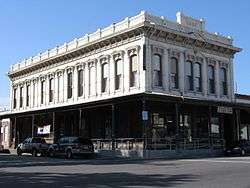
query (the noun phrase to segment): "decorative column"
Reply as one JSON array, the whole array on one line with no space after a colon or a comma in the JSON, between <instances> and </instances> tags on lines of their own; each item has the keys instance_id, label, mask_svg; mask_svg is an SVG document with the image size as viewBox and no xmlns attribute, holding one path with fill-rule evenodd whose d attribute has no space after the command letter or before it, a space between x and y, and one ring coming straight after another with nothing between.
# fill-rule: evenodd
<instances>
[{"instance_id":1,"label":"decorative column","mask_svg":"<svg viewBox=\"0 0 250 188\"><path fill-rule=\"evenodd\" d=\"M146 44L146 48L145 46L146 51L145 54L146 52L145 58L146 70L145 85L146 91L151 92L152 90L152 49L150 44ZM150 39L145 39L148 40ZM148 41L147 43L149 43Z\"/></svg>"},{"instance_id":2,"label":"decorative column","mask_svg":"<svg viewBox=\"0 0 250 188\"><path fill-rule=\"evenodd\" d=\"M118 60L114 57L116 57L115 53L110 59L109 64L109 71L110 69L109 74L110 72L109 77L109 87L110 85L109 89L109 92L112 94L116 93L115 92L115 61Z\"/></svg>"},{"instance_id":3,"label":"decorative column","mask_svg":"<svg viewBox=\"0 0 250 188\"><path fill-rule=\"evenodd\" d=\"M184 70L185 64L185 59L184 54L182 51L180 54L180 59L178 65L178 67L179 71L178 69L179 81L179 87L180 91L183 95L184 92L184 88L185 90L184 86L185 80L185 68Z\"/></svg>"},{"instance_id":4,"label":"decorative column","mask_svg":"<svg viewBox=\"0 0 250 188\"><path fill-rule=\"evenodd\" d=\"M215 93L217 98L221 97L220 96L220 85L219 70L219 63L220 62L216 61L215 70Z\"/></svg>"},{"instance_id":5,"label":"decorative column","mask_svg":"<svg viewBox=\"0 0 250 188\"><path fill-rule=\"evenodd\" d=\"M229 63L230 77L230 81L231 89L230 87L231 95L232 100L234 100L235 96L234 89L235 91L234 84L234 71L233 62L233 58L231 58L229 59Z\"/></svg>"},{"instance_id":6,"label":"decorative column","mask_svg":"<svg viewBox=\"0 0 250 188\"><path fill-rule=\"evenodd\" d=\"M95 92L97 92L97 96L101 96L102 92L102 79L101 81L102 77L102 62L106 61L102 59L104 58L103 57L99 57L97 60L96 69L97 74L96 77L96 87L97 91Z\"/></svg>"},{"instance_id":7,"label":"decorative column","mask_svg":"<svg viewBox=\"0 0 250 188\"><path fill-rule=\"evenodd\" d=\"M123 63L124 61L124 65L123 68L124 66L123 73L124 73L123 76L123 84L124 82L123 86L123 90L124 92L128 92L129 90L129 85L130 81L129 83L130 79L129 81L130 73L130 69L129 62L130 64L129 60L130 62L129 58L130 58L127 50L124 54L124 59Z\"/></svg>"},{"instance_id":8,"label":"decorative column","mask_svg":"<svg viewBox=\"0 0 250 188\"><path fill-rule=\"evenodd\" d=\"M207 97L208 91L208 71L207 66L208 68L208 62L207 64L208 59L203 59L202 68L202 89L204 97Z\"/></svg>"},{"instance_id":9,"label":"decorative column","mask_svg":"<svg viewBox=\"0 0 250 188\"><path fill-rule=\"evenodd\" d=\"M89 74L90 76L89 71L90 71L89 62L85 64L85 68L84 72L85 70L84 78L85 76L84 81L84 94L85 98L88 98L89 96L89 89L90 91L89 84L90 86L89 81Z\"/></svg>"},{"instance_id":10,"label":"decorative column","mask_svg":"<svg viewBox=\"0 0 250 188\"><path fill-rule=\"evenodd\" d=\"M67 70L64 70L63 75L63 102L66 102L67 100L67 72L68 74Z\"/></svg>"},{"instance_id":11,"label":"decorative column","mask_svg":"<svg viewBox=\"0 0 250 188\"><path fill-rule=\"evenodd\" d=\"M73 72L72 79L72 97L74 101L77 101L78 97L78 71L77 67L73 67L73 71L72 74Z\"/></svg>"},{"instance_id":12,"label":"decorative column","mask_svg":"<svg viewBox=\"0 0 250 188\"><path fill-rule=\"evenodd\" d=\"M170 85L169 78L170 73L169 69L170 71L169 60L169 54L167 50L168 49L163 49L162 60L162 79L163 89L168 92L169 92Z\"/></svg>"}]
</instances>

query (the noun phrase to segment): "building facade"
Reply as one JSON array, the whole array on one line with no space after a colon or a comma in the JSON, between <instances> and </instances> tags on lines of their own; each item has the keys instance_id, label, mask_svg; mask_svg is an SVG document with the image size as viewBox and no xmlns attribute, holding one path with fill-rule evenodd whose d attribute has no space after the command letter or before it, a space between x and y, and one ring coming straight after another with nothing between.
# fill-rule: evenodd
<instances>
[{"instance_id":1,"label":"building facade","mask_svg":"<svg viewBox=\"0 0 250 188\"><path fill-rule=\"evenodd\" d=\"M53 142L62 136L77 135L88 137L94 140L97 148L127 149L142 148L146 149L209 148L229 144L239 136L234 131L238 123L234 121L237 114L235 110L236 99L234 92L234 79L233 62L234 54L242 50L234 46L231 37L225 37L215 33L210 33L205 30L205 21L192 18L177 12L177 22L170 21L162 17L158 17L143 11L139 14L85 36L74 40L25 60L11 67L9 74L11 82L11 139L13 147L28 136L43 135L48 141ZM41 132L41 130L46 128L47 132Z\"/></svg>"}]
</instances>

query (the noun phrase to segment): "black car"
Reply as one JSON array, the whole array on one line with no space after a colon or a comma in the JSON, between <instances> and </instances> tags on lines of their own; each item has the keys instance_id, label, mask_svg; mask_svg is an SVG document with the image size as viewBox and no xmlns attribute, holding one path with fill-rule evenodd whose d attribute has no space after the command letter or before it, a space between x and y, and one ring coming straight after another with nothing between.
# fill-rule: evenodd
<instances>
[{"instance_id":1,"label":"black car","mask_svg":"<svg viewBox=\"0 0 250 188\"><path fill-rule=\"evenodd\" d=\"M42 155L46 155L48 151L49 145L50 144L47 144L44 138L38 137L31 137L26 139L21 143L17 146L17 155L19 156L23 154L24 153L29 153L33 155L33 156L37 156L38 152L39 153Z\"/></svg>"},{"instance_id":2,"label":"black car","mask_svg":"<svg viewBox=\"0 0 250 188\"><path fill-rule=\"evenodd\" d=\"M225 153L227 156L232 155L240 155L242 156L250 154L250 141L246 140L241 140L235 143L230 147L226 149Z\"/></svg>"},{"instance_id":3,"label":"black car","mask_svg":"<svg viewBox=\"0 0 250 188\"><path fill-rule=\"evenodd\" d=\"M91 157L94 155L94 147L92 142L90 139L86 139L81 137L64 137L60 139L59 139L57 143L50 146L48 152L49 150L49 156L53 157L54 156L65 156L65 158L69 159L73 157L73 156L80 155Z\"/></svg>"}]
</instances>

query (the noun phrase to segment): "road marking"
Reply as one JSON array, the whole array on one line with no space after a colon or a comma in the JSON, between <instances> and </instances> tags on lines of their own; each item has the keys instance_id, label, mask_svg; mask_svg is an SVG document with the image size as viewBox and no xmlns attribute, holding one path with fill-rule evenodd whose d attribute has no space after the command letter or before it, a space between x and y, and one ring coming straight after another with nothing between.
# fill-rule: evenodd
<instances>
[{"instance_id":1,"label":"road marking","mask_svg":"<svg viewBox=\"0 0 250 188\"><path fill-rule=\"evenodd\" d=\"M216 159L218 160L210 159L183 159L185 160L181 160L179 161L190 162L207 162L222 163L237 163L250 164L250 161L234 160L220 160Z\"/></svg>"}]
</instances>

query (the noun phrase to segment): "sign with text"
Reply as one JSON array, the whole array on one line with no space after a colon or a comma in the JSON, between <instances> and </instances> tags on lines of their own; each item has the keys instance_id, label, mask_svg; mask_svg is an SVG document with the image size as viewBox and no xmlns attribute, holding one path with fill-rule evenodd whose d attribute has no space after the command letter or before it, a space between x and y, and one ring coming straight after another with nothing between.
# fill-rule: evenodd
<instances>
[{"instance_id":1,"label":"sign with text","mask_svg":"<svg viewBox=\"0 0 250 188\"><path fill-rule=\"evenodd\" d=\"M148 121L148 111L142 111L142 119L146 121L147 119Z\"/></svg>"},{"instance_id":2,"label":"sign with text","mask_svg":"<svg viewBox=\"0 0 250 188\"><path fill-rule=\"evenodd\" d=\"M217 111L218 113L229 114L233 114L233 108L231 107L222 106L218 106Z\"/></svg>"},{"instance_id":3,"label":"sign with text","mask_svg":"<svg viewBox=\"0 0 250 188\"><path fill-rule=\"evenodd\" d=\"M47 126L39 127L38 126L37 134L39 135L50 134L50 129L51 125L45 125Z\"/></svg>"}]
</instances>

